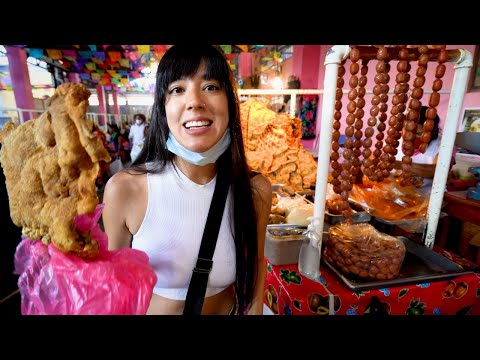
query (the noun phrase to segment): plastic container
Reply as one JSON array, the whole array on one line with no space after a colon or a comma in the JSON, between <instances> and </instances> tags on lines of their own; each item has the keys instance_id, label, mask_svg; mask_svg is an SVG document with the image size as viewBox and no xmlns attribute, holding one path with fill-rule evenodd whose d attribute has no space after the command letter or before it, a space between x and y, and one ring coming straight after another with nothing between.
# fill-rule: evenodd
<instances>
[{"instance_id":1,"label":"plastic container","mask_svg":"<svg viewBox=\"0 0 480 360\"><path fill-rule=\"evenodd\" d=\"M304 240L299 254L298 264L299 272L303 275L313 280L318 280L320 275L320 271L321 247L320 238L316 232L314 222L314 218L309 218L311 222L310 223L305 234L307 238Z\"/></svg>"},{"instance_id":2,"label":"plastic container","mask_svg":"<svg viewBox=\"0 0 480 360\"><path fill-rule=\"evenodd\" d=\"M470 154L466 154L457 152L455 159L456 163L452 168L452 172L458 174L458 179L470 179L475 178L475 175L469 171L469 168L472 167L480 166L480 155Z\"/></svg>"},{"instance_id":3,"label":"plastic container","mask_svg":"<svg viewBox=\"0 0 480 360\"><path fill-rule=\"evenodd\" d=\"M268 225L267 229L265 245L265 255L271 264L276 265L284 265L297 264L298 262L300 249L304 240L308 240L307 236L303 234L305 229L298 226L288 224L284 225L280 224L281 225Z\"/></svg>"}]
</instances>

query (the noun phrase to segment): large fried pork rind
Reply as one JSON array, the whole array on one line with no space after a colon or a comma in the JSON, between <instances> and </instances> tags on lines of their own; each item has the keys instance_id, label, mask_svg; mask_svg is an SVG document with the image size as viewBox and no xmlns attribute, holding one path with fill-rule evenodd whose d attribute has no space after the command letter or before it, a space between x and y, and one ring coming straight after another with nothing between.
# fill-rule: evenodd
<instances>
[{"instance_id":1,"label":"large fried pork rind","mask_svg":"<svg viewBox=\"0 0 480 360\"><path fill-rule=\"evenodd\" d=\"M21 227L24 235L35 240L41 240L46 244L52 242L60 251L73 253L85 258L95 258L98 252L98 243L87 234L82 234L77 231L74 224L74 216L93 212L98 202L95 183L99 170L99 160L110 161L110 157L99 137L93 133L93 122L86 117L90 92L81 84L68 83L60 85L47 103L47 111L38 118L16 126L12 123L7 123L0 133L0 141L2 145L0 152L0 160L5 176L10 208L10 215L14 223Z\"/></svg>"},{"instance_id":2,"label":"large fried pork rind","mask_svg":"<svg viewBox=\"0 0 480 360\"><path fill-rule=\"evenodd\" d=\"M317 169L317 164L312 155L304 149L301 143L301 121L298 117L291 119L288 114L278 114L268 108L268 102L253 98L240 105L242 128L242 132L244 137L247 162L251 168L262 173L269 178L272 184L279 184L290 185L296 190L302 190L315 185Z\"/></svg>"}]
</instances>

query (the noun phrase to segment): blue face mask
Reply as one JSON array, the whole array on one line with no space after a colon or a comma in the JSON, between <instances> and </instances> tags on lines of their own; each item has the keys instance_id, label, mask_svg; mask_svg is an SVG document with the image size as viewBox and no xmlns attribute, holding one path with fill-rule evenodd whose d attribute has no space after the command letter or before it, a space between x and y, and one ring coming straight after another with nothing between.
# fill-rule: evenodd
<instances>
[{"instance_id":1,"label":"blue face mask","mask_svg":"<svg viewBox=\"0 0 480 360\"><path fill-rule=\"evenodd\" d=\"M203 166L208 164L215 163L220 156L227 150L230 145L231 141L230 132L228 128L227 129L221 140L214 145L213 147L206 151L201 153L194 152L180 145L174 137L170 131L170 133L166 145L168 150L190 163L196 165Z\"/></svg>"}]
</instances>

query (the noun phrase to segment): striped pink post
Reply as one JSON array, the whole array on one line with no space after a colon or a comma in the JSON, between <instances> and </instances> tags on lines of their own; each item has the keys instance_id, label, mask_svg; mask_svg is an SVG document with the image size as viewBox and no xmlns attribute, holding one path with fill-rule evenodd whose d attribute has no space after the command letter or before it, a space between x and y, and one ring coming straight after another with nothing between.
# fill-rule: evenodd
<instances>
[{"instance_id":1,"label":"striped pink post","mask_svg":"<svg viewBox=\"0 0 480 360\"><path fill-rule=\"evenodd\" d=\"M35 104L33 96L29 73L27 63L27 57L26 52L24 49L12 46L6 46L10 74L16 105L17 108L24 109L35 109ZM23 121L31 120L31 115L27 112L23 112Z\"/></svg>"}]
</instances>

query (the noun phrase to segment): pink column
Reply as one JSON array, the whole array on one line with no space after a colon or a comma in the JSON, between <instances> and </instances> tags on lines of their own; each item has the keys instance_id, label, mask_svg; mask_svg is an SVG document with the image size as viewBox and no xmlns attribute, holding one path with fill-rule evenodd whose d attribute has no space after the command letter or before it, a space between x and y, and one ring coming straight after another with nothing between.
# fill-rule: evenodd
<instances>
[{"instance_id":1,"label":"pink column","mask_svg":"<svg viewBox=\"0 0 480 360\"><path fill-rule=\"evenodd\" d=\"M99 125L104 125L106 124L106 120L104 115L102 115L106 113L106 98L105 93L104 86L100 85L97 85L96 88L98 101L99 103L99 110L98 110L101 115L99 115Z\"/></svg>"},{"instance_id":2,"label":"pink column","mask_svg":"<svg viewBox=\"0 0 480 360\"><path fill-rule=\"evenodd\" d=\"M11 46L6 46L10 75L16 104L17 108L24 109L35 109L35 106L27 64L27 58L26 51L23 49ZM26 121L31 119L30 113L22 112L23 120Z\"/></svg>"},{"instance_id":3,"label":"pink column","mask_svg":"<svg viewBox=\"0 0 480 360\"><path fill-rule=\"evenodd\" d=\"M67 74L69 82L75 83L79 83L81 82L80 77L78 73L71 72Z\"/></svg>"},{"instance_id":4,"label":"pink column","mask_svg":"<svg viewBox=\"0 0 480 360\"><path fill-rule=\"evenodd\" d=\"M114 88L112 91L113 107L113 111L115 115L119 115L120 113L119 108L117 94L117 92Z\"/></svg>"}]
</instances>

